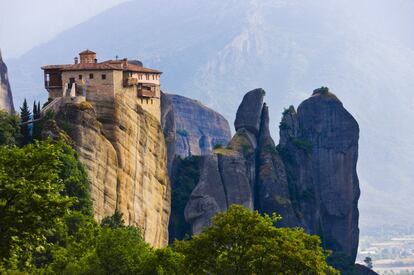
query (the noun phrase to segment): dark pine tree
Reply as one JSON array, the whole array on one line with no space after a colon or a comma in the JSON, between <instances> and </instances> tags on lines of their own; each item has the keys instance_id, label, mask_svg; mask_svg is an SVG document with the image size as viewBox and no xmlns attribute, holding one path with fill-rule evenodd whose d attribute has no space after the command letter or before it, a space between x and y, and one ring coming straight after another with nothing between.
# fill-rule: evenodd
<instances>
[{"instance_id":1,"label":"dark pine tree","mask_svg":"<svg viewBox=\"0 0 414 275\"><path fill-rule=\"evenodd\" d=\"M40 128L39 121L35 121L38 120L40 117L40 103L39 101L37 105L35 100L34 102L33 107L33 121L34 121L32 125L32 139L40 139Z\"/></svg>"},{"instance_id":2,"label":"dark pine tree","mask_svg":"<svg viewBox=\"0 0 414 275\"><path fill-rule=\"evenodd\" d=\"M29 122L31 118L31 113L27 104L27 102L25 98L22 107L20 107L21 113L20 111L21 123L22 123L21 127L22 141L22 145L26 145L30 143L31 139L30 129L28 121Z\"/></svg>"}]
</instances>

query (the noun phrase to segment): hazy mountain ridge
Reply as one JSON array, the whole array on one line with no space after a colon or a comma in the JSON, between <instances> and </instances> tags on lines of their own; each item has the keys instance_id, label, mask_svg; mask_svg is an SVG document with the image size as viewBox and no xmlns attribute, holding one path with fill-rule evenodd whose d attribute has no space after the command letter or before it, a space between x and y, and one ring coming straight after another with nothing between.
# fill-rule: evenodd
<instances>
[{"instance_id":1,"label":"hazy mountain ridge","mask_svg":"<svg viewBox=\"0 0 414 275\"><path fill-rule=\"evenodd\" d=\"M146 66L155 67L164 71L162 83L164 89L181 92L186 96L200 100L223 114L232 121L242 91L262 86L268 92L267 100L272 107L271 118L272 133L276 133L281 111L293 102L296 106L315 86L329 86L342 100L346 108L355 115L361 126L360 159L358 166L362 189L361 208L361 226L398 222L406 224L409 211L414 205L411 201L414 188L411 184L413 180L414 148L410 141L414 139L412 127L414 98L411 91L414 86L414 44L405 25L410 22L409 13L414 10L414 3L405 0L393 1L369 1L362 3L355 1L247 1L172 1L168 2L143 0L124 3L94 18L61 34L51 41L34 49L19 59L8 61L9 73L18 103L26 96L31 100L42 94L46 99L46 91L42 89L43 79L39 67L44 64L70 63L79 50L87 48L97 51L100 59L128 56L141 58Z\"/></svg>"}]
</instances>

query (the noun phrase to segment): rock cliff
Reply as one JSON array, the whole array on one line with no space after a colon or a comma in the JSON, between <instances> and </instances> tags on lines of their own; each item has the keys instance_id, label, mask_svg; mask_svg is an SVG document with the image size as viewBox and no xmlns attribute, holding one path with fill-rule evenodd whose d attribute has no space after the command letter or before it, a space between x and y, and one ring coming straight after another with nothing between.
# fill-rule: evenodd
<instances>
[{"instance_id":1,"label":"rock cliff","mask_svg":"<svg viewBox=\"0 0 414 275\"><path fill-rule=\"evenodd\" d=\"M172 184L172 194L171 217L169 227L169 238L171 242L175 239L181 239L187 234L191 234L190 225L186 221L184 215L184 209L191 192L197 183L200 176L199 165L199 156L204 155L210 155L216 146L226 146L231 137L230 127L227 121L223 116L201 104L200 102L182 96L163 93L161 95L161 122L168 151L168 170ZM200 185L200 189L204 188Z\"/></svg>"},{"instance_id":2,"label":"rock cliff","mask_svg":"<svg viewBox=\"0 0 414 275\"><path fill-rule=\"evenodd\" d=\"M258 88L246 94L237 112L235 123L236 132L227 148L218 148L214 150L215 154L202 159L200 180L191 195L185 209L186 220L190 223L194 234L200 233L204 227L209 225L211 217L217 212L226 210L230 205L235 203L270 214L274 212L281 214L283 218L278 226L302 226L308 233L317 234L321 237L324 247L340 254L344 254L354 262L358 245L358 211L359 185L356 170L358 151L359 128L357 122L345 109L340 101L325 88L314 90L313 95L299 106L297 113L293 107L285 110L280 127L280 143L277 147L270 135L268 107L263 103L264 91Z\"/></svg>"},{"instance_id":3,"label":"rock cliff","mask_svg":"<svg viewBox=\"0 0 414 275\"><path fill-rule=\"evenodd\" d=\"M73 140L75 148L79 153L80 159L86 166L91 182L91 194L93 202L94 213L97 220L113 214L117 207L122 213L126 223L142 228L145 240L155 247L165 246L168 242L168 225L170 210L170 184L167 171L167 151L160 123L138 105L119 94L114 98L100 98L96 95L90 94L90 98L97 97L90 103L85 101L79 104L69 103L62 104L55 116L58 128L65 130Z\"/></svg>"},{"instance_id":4,"label":"rock cliff","mask_svg":"<svg viewBox=\"0 0 414 275\"><path fill-rule=\"evenodd\" d=\"M173 110L173 119L175 126L175 150L174 155L185 157L193 155L203 155L210 154L215 146L220 145L227 145L231 137L230 128L227 121L223 116L211 109L203 105L198 101L177 95L167 94L163 94L162 115L165 119L163 126L164 130L173 128L171 121L167 121L168 114Z\"/></svg>"},{"instance_id":5,"label":"rock cliff","mask_svg":"<svg viewBox=\"0 0 414 275\"><path fill-rule=\"evenodd\" d=\"M2 58L1 51L0 52L0 110L5 110L10 113L14 113L14 108L12 94L9 82L7 68L6 64L4 63Z\"/></svg>"},{"instance_id":6,"label":"rock cliff","mask_svg":"<svg viewBox=\"0 0 414 275\"><path fill-rule=\"evenodd\" d=\"M334 251L343 252L354 260L357 252L359 232L358 225L358 201L360 193L359 184L356 168L358 156L359 127L357 122L343 106L339 99L326 88L322 88L314 91L312 96L299 105L297 113L291 108L285 111L280 127L281 142L280 149L286 169L291 190L291 196L298 218L307 231L320 236L324 245Z\"/></svg>"}]
</instances>

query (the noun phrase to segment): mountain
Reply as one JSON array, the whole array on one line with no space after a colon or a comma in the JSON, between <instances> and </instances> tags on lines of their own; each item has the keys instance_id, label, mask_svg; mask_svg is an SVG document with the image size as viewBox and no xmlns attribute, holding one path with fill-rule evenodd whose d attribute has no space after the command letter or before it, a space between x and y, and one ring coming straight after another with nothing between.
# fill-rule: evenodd
<instances>
[{"instance_id":1,"label":"mountain","mask_svg":"<svg viewBox=\"0 0 414 275\"><path fill-rule=\"evenodd\" d=\"M5 110L10 113L14 112L14 108L12 94L9 81L7 67L2 58L1 51L0 52L0 110Z\"/></svg>"},{"instance_id":2,"label":"mountain","mask_svg":"<svg viewBox=\"0 0 414 275\"><path fill-rule=\"evenodd\" d=\"M43 77L39 67L45 64L72 63L72 59L78 52L87 48L95 50L103 57L126 56L143 60L145 65L163 70L162 83L165 91L180 91L185 96L199 100L222 114L229 120L233 120L241 92L262 86L267 92L267 101L272 107L270 111L270 125L273 136L277 136L277 128L281 112L291 104L298 104L313 87L328 86L341 98L344 105L360 123L360 155L358 166L361 188L361 227L366 230L387 224L414 225L410 213L413 208L414 148L411 142L414 138L414 129L411 124L414 119L413 103L414 71L414 41L411 34L413 22L414 2L407 0L386 1L328 0L255 0L202 1L184 0L166 1L156 0L137 0L124 3L60 34L50 41L33 49L18 59L8 61L9 69L17 103L21 103L25 96L30 100L47 97L43 87Z\"/></svg>"}]
</instances>

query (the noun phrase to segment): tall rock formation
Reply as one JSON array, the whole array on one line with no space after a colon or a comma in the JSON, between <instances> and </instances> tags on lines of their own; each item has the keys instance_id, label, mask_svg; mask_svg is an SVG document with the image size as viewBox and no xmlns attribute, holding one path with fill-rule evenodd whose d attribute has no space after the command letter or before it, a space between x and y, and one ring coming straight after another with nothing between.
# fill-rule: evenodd
<instances>
[{"instance_id":1,"label":"tall rock formation","mask_svg":"<svg viewBox=\"0 0 414 275\"><path fill-rule=\"evenodd\" d=\"M280 127L280 144L276 147L270 135L268 107L263 103L264 91L258 88L246 94L238 110L235 123L236 133L227 147L214 150L214 155L203 158L201 166L201 176L198 184L193 191L185 209L185 217L191 225L194 234L200 233L205 227L210 225L211 217L218 212L224 211L232 204L241 204L251 209L270 214L276 212L284 217L278 226L301 226L309 233L319 235L325 248L330 249L339 255L344 254L354 263L358 244L358 211L359 185L356 170L358 151L359 128L357 122L345 109L340 101L326 87L314 91L312 97L304 101L299 107L297 113L293 107L285 110Z\"/></svg>"},{"instance_id":2,"label":"tall rock formation","mask_svg":"<svg viewBox=\"0 0 414 275\"><path fill-rule=\"evenodd\" d=\"M184 208L190 194L198 181L200 173L199 168L199 155L211 155L215 146L226 146L231 137L230 127L227 121L223 116L203 105L198 101L177 95L161 93L161 123L167 147L168 155L168 171L172 182L172 196L171 215L169 227L169 238L171 243L175 239L182 239L185 235L190 233L190 226L186 221L184 215Z\"/></svg>"},{"instance_id":3,"label":"tall rock formation","mask_svg":"<svg viewBox=\"0 0 414 275\"><path fill-rule=\"evenodd\" d=\"M123 214L124 219L127 224L140 227L143 231L144 239L154 247L162 247L168 243L168 225L170 210L170 200L171 192L167 169L167 149L165 145L164 136L160 123L137 104L132 102L122 95L117 95L113 98L109 97L100 97L91 91L88 96L94 99L92 104L86 101L79 104L69 102L62 104L55 117L58 127L68 133L73 140L75 149L79 152L81 162L85 164L91 181L91 192L95 217L99 220L114 213L115 209L119 209Z\"/></svg>"},{"instance_id":4,"label":"tall rock formation","mask_svg":"<svg viewBox=\"0 0 414 275\"><path fill-rule=\"evenodd\" d=\"M280 127L281 142L280 147L288 176L291 189L291 196L298 217L307 231L320 236L324 245L331 250L343 252L355 261L357 251L359 234L358 223L358 201L360 193L359 184L356 168L358 156L359 127L357 122L343 106L339 99L326 88L322 88L314 91L312 96L299 105L297 113L291 108L285 111Z\"/></svg>"},{"instance_id":5,"label":"tall rock formation","mask_svg":"<svg viewBox=\"0 0 414 275\"><path fill-rule=\"evenodd\" d=\"M176 135L175 142L175 154L184 158L193 155L203 155L210 154L216 145L227 145L231 137L231 133L229 125L227 121L223 116L211 109L205 106L198 101L177 95L167 94L163 94L164 100L164 104L162 108L162 117L166 117L170 111L171 105L174 113L174 119ZM171 123L165 122L163 129L167 128L171 129Z\"/></svg>"},{"instance_id":6,"label":"tall rock formation","mask_svg":"<svg viewBox=\"0 0 414 275\"><path fill-rule=\"evenodd\" d=\"M13 113L14 111L13 99L8 77L7 67L2 58L1 51L0 49L0 110L4 110L10 113Z\"/></svg>"}]
</instances>

